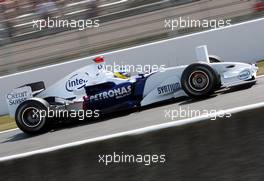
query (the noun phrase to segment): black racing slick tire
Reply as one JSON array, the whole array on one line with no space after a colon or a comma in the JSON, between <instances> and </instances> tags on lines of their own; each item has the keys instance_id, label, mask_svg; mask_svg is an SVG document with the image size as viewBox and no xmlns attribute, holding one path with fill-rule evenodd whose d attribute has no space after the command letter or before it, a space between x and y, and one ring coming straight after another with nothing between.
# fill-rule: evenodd
<instances>
[{"instance_id":1,"label":"black racing slick tire","mask_svg":"<svg viewBox=\"0 0 264 181\"><path fill-rule=\"evenodd\" d=\"M199 63L195 63L190 65L184 70L181 78L181 82L182 88L188 96L192 97L193 98L202 98L207 97L213 94L215 90L219 87L220 80L220 76L218 74L210 65L206 64Z\"/></svg>"},{"instance_id":2,"label":"black racing slick tire","mask_svg":"<svg viewBox=\"0 0 264 181\"><path fill-rule=\"evenodd\" d=\"M28 134L33 135L40 134L45 132L48 131L49 127L49 121L46 115L47 115L47 111L49 106L49 103L42 99L29 99L20 104L17 109L15 115L15 120L18 127L24 132Z\"/></svg>"}]
</instances>

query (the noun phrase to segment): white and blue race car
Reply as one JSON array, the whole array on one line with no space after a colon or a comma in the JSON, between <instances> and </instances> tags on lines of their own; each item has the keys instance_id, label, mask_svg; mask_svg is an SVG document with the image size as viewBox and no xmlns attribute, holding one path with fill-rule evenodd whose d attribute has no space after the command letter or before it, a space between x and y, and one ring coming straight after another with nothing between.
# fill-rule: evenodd
<instances>
[{"instance_id":1,"label":"white and blue race car","mask_svg":"<svg viewBox=\"0 0 264 181\"><path fill-rule=\"evenodd\" d=\"M28 84L15 89L7 95L7 100L11 116L14 116L18 127L23 131L30 134L37 134L47 130L52 119L41 114L40 110L48 111L49 110L58 111L99 110L101 115L105 112L113 112L125 109L144 106L178 97L188 96L192 98L202 98L212 95L216 91L226 87L230 87L243 84L254 84L257 70L257 68L254 64L250 64L234 62L223 62L214 57L210 57L210 62L201 62L188 65L165 68L161 70L145 74L141 74L134 76L127 76L119 72L115 73L106 70L103 57L96 57L94 63L77 70L71 73L45 90L44 82L40 82Z\"/></svg>"}]
</instances>

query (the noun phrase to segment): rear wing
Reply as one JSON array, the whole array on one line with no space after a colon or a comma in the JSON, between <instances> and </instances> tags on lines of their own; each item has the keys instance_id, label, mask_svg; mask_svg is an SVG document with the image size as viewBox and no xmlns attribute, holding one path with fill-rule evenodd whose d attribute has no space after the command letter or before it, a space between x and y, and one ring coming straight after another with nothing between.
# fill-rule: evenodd
<instances>
[{"instance_id":1,"label":"rear wing","mask_svg":"<svg viewBox=\"0 0 264 181\"><path fill-rule=\"evenodd\" d=\"M14 117L15 115L16 110L19 105L23 102L33 97L33 94L30 86L26 86L22 87L19 88L15 89L14 89L9 93L6 96L6 101L8 106L9 112L11 117Z\"/></svg>"},{"instance_id":2,"label":"rear wing","mask_svg":"<svg viewBox=\"0 0 264 181\"><path fill-rule=\"evenodd\" d=\"M11 117L14 117L17 107L23 102L33 97L44 90L45 90L44 82L35 82L37 83L28 84L21 86L12 90L10 93L6 94L6 101L8 106L9 112Z\"/></svg>"}]
</instances>

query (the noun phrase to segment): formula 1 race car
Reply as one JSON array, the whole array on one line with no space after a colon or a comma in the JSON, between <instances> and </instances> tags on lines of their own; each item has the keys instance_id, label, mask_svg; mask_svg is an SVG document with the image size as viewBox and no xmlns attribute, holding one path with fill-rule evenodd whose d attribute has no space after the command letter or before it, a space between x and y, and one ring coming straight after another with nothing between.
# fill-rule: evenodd
<instances>
[{"instance_id":1,"label":"formula 1 race car","mask_svg":"<svg viewBox=\"0 0 264 181\"><path fill-rule=\"evenodd\" d=\"M92 64L76 70L46 89L45 88L44 82L40 82L28 84L15 89L6 95L7 102L9 106L10 115L14 116L18 127L23 131L30 134L38 134L48 129L51 121L54 120L57 114L52 114L53 120L41 111L78 111L82 110L85 111L89 110L96 116L105 112L112 112L135 107L140 107L167 100L184 96L188 96L192 98L203 98L211 95L216 91L225 87L235 86L246 83L251 84L255 83L257 68L254 64L250 64L234 62L223 62L214 57L210 57L210 62L201 62L188 65L166 68L153 72L131 76L125 75L121 72L111 72L106 70L103 57L97 57Z\"/></svg>"}]
</instances>

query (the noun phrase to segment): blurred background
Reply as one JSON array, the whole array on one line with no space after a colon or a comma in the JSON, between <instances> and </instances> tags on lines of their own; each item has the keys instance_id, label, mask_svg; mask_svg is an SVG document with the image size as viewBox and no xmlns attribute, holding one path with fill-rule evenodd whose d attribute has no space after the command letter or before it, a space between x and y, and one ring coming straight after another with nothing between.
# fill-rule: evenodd
<instances>
[{"instance_id":1,"label":"blurred background","mask_svg":"<svg viewBox=\"0 0 264 181\"><path fill-rule=\"evenodd\" d=\"M181 17L189 17L192 19L221 19L225 20L230 19L232 24L258 18L264 16L264 0L162 0L44 0L0 0L0 76L14 73L56 63L68 61L104 52L133 46L192 33L207 30L202 28L185 28L174 31L164 28L164 19L175 19ZM33 28L33 20L44 19L49 18L47 17L73 20L88 19L100 19L100 27L92 29L88 28L82 31L72 28L47 28L40 30Z\"/></svg>"}]
</instances>

